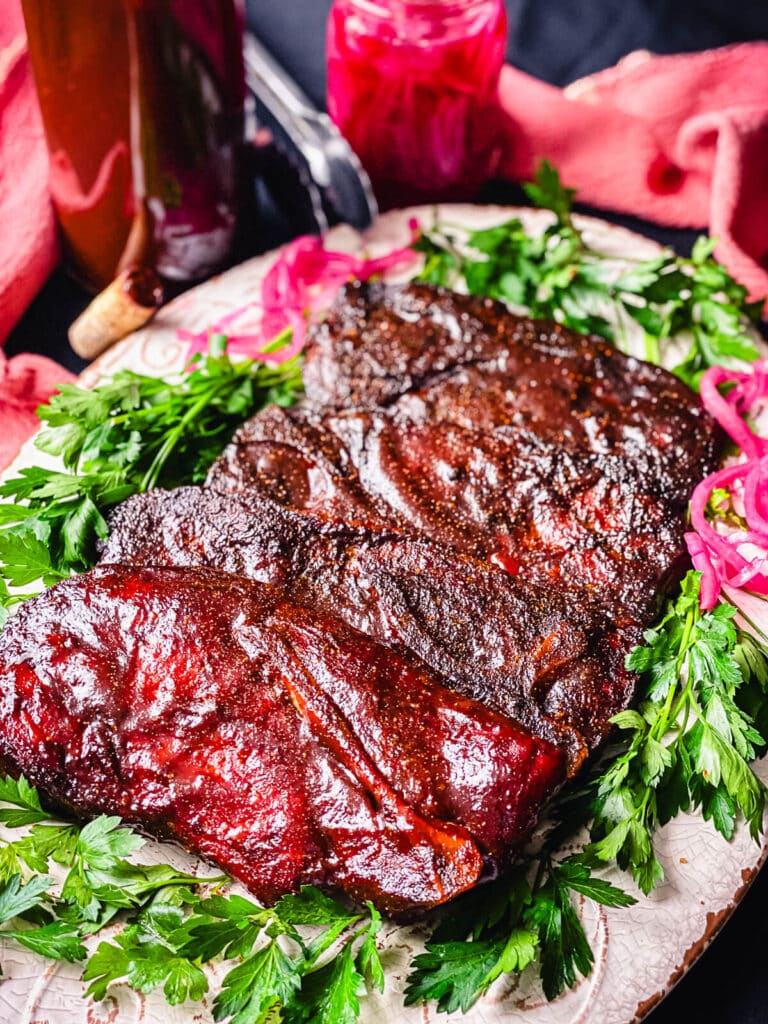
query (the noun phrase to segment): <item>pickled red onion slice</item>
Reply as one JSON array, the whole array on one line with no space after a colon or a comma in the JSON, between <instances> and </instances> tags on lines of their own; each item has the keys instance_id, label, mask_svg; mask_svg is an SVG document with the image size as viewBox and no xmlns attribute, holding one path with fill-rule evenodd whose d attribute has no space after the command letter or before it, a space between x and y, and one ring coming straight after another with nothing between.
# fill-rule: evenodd
<instances>
[{"instance_id":1,"label":"pickled red onion slice","mask_svg":"<svg viewBox=\"0 0 768 1024\"><path fill-rule=\"evenodd\" d=\"M180 329L176 337L188 344L188 357L208 351L210 336L217 334L227 334L229 352L277 365L293 357L303 350L306 339L307 325L326 311L341 286L351 280L364 280L411 263L417 255L412 246L418 237L418 221L411 219L408 226L411 233L410 244L375 258L362 258L349 253L327 250L318 236L300 236L285 247L262 281L260 299L254 300L216 320L204 331L198 333ZM290 344L272 351L266 346L288 327L292 331Z\"/></svg>"},{"instance_id":2,"label":"pickled red onion slice","mask_svg":"<svg viewBox=\"0 0 768 1024\"><path fill-rule=\"evenodd\" d=\"M763 438L753 432L741 416L749 414L755 404L768 396L768 361L762 360L754 364L753 373L743 373L732 371L720 366L712 367L703 374L700 384L700 395L704 406L748 458L754 458L768 451L768 438ZM725 396L720 394L717 387L727 383L735 383L735 387Z\"/></svg>"},{"instance_id":3,"label":"pickled red onion slice","mask_svg":"<svg viewBox=\"0 0 768 1024\"><path fill-rule=\"evenodd\" d=\"M757 433L747 421L768 398L768 360L759 360L746 372L732 371L722 367L712 367L702 376L700 391L703 405L740 449L740 461L720 469L700 482L693 492L690 505L691 526L694 530L684 537L695 568L702 572L700 597L701 609L710 610L716 603L723 585L733 590L745 589L757 594L768 594L768 439ZM713 492L718 488L729 490L732 500L737 499L744 526L734 526L723 519L711 521L705 512ZM725 395L717 389L724 384L734 385Z\"/></svg>"}]
</instances>

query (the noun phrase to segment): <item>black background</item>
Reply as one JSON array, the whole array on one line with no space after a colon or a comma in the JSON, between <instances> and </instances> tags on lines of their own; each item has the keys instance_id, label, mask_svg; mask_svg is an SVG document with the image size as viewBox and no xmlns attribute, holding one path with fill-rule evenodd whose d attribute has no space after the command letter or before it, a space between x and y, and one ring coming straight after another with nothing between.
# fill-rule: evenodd
<instances>
[{"instance_id":1,"label":"black background","mask_svg":"<svg viewBox=\"0 0 768 1024\"><path fill-rule=\"evenodd\" d=\"M768 39L768 0L750 3L719 0L661 2L630 0L506 0L509 22L508 59L521 68L558 86L610 65L632 50L643 48L662 53L688 51L752 39ZM711 948L650 1017L651 1024L677 1024L695 1020L703 1024L768 1024L768 872L763 872ZM248 20L254 30L320 106L324 104L325 76L324 29L331 0L248 0ZM8 353L25 350L45 352L77 371L84 364L67 349L66 328L88 299L82 291L57 270L5 345ZM689 251L695 234L671 230L603 212L602 216L635 228L683 252ZM489 201L520 203L525 199L517 187L494 182L481 197ZM261 235L255 234L248 247L258 253ZM670 962L670 974L678 965Z\"/></svg>"}]
</instances>

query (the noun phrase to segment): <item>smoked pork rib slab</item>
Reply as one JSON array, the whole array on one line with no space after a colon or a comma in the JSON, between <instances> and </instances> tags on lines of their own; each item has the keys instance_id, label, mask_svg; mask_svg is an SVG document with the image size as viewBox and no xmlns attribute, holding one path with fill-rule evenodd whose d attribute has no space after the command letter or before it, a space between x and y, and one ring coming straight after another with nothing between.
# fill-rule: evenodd
<instances>
[{"instance_id":1,"label":"smoked pork rib slab","mask_svg":"<svg viewBox=\"0 0 768 1024\"><path fill-rule=\"evenodd\" d=\"M212 469L207 482L222 493L253 489L285 505L346 520L416 532L451 548L481 558L492 558L512 572L547 587L582 587L603 602L613 620L647 624L657 611L660 596L680 576L687 563L683 540L685 508L695 484L716 466L720 435L688 386L660 368L623 355L602 339L582 336L559 325L517 317L500 304L420 284L395 287L369 283L346 286L323 323L314 328L305 372L306 403L289 411L272 407L245 423Z\"/></svg>"},{"instance_id":2,"label":"smoked pork rib slab","mask_svg":"<svg viewBox=\"0 0 768 1024\"><path fill-rule=\"evenodd\" d=\"M369 899L388 912L438 905L474 884L485 866L481 851L500 861L525 836L542 802L563 781L564 755L492 711L443 687L434 674L332 619L285 600L281 589L210 570L106 565L60 583L26 603L0 634L0 758L6 770L21 772L57 802L82 814L115 813L155 834L171 836L225 868L266 902L307 882L341 889L357 900Z\"/></svg>"},{"instance_id":3,"label":"smoked pork rib slab","mask_svg":"<svg viewBox=\"0 0 768 1024\"><path fill-rule=\"evenodd\" d=\"M624 655L640 638L636 628L618 630L582 591L544 590L480 561L450 551L425 539L295 512L254 493L222 495L204 488L188 487L171 491L155 490L129 499L113 512L102 561L150 565L208 566L283 587L290 600L317 608L397 650L410 652L439 674L449 686L519 721L534 733L566 747L572 772L608 732L610 717L631 702L636 680L623 666Z\"/></svg>"}]
</instances>

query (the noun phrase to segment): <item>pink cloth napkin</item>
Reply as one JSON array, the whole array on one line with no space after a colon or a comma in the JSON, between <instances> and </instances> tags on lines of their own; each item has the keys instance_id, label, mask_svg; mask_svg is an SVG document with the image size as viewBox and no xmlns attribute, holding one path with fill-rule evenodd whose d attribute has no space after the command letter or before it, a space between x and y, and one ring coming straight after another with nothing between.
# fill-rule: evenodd
<instances>
[{"instance_id":1,"label":"pink cloth napkin","mask_svg":"<svg viewBox=\"0 0 768 1024\"><path fill-rule=\"evenodd\" d=\"M18 0L1 0L0 29L0 345L57 263L59 257L54 216L47 185L48 161L41 120L28 58L23 20Z\"/></svg>"},{"instance_id":2,"label":"pink cloth napkin","mask_svg":"<svg viewBox=\"0 0 768 1024\"><path fill-rule=\"evenodd\" d=\"M566 185L577 188L580 200L598 207L632 214L663 224L707 230L720 240L715 254L756 299L768 297L768 42L756 42L685 55L653 56L643 51L631 54L615 66L560 90L511 67L504 67L500 88L509 148L500 171L503 176L518 180L528 180L542 156L557 166Z\"/></svg>"},{"instance_id":3,"label":"pink cloth napkin","mask_svg":"<svg viewBox=\"0 0 768 1024\"><path fill-rule=\"evenodd\" d=\"M54 216L47 188L48 163L41 121L29 65L21 10L16 0L2 0L3 9L0 18L0 345L59 260ZM39 423L34 411L60 384L74 378L62 366L42 356L23 354L8 360L0 350L0 468L6 467Z\"/></svg>"},{"instance_id":4,"label":"pink cloth napkin","mask_svg":"<svg viewBox=\"0 0 768 1024\"><path fill-rule=\"evenodd\" d=\"M0 469L6 467L14 458L23 444L41 423L35 414L36 407L47 399L61 384L74 379L73 375L57 363L40 355L22 353L8 360L0 349Z\"/></svg>"}]
</instances>

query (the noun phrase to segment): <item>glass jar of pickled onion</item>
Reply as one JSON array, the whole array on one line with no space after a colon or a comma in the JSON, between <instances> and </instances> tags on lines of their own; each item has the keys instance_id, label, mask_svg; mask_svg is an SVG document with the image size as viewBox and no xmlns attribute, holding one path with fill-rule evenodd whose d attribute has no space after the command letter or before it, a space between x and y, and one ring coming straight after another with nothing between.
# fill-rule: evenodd
<instances>
[{"instance_id":1,"label":"glass jar of pickled onion","mask_svg":"<svg viewBox=\"0 0 768 1024\"><path fill-rule=\"evenodd\" d=\"M500 155L496 116L498 81L506 46L506 18L503 0L335 0L328 22L328 112L352 146L371 177L380 204L385 207L411 202L472 198L494 172Z\"/></svg>"}]
</instances>

